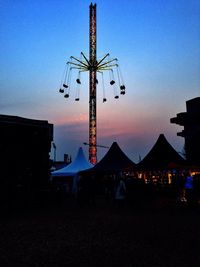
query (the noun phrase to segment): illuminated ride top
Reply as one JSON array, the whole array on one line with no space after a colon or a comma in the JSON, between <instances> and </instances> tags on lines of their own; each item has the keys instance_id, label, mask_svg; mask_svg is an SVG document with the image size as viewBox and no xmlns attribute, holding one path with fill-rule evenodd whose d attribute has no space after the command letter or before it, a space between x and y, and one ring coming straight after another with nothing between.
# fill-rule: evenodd
<instances>
[{"instance_id":1,"label":"illuminated ride top","mask_svg":"<svg viewBox=\"0 0 200 267\"><path fill-rule=\"evenodd\" d=\"M66 64L66 70L65 70L59 91L60 93L64 93L64 98L69 98L70 94L71 82L71 73L74 69L78 70L78 76L76 80L77 86L75 101L79 101L80 88L81 82L81 72L89 71L89 160L92 164L96 164L97 160L97 134L96 111L96 90L98 82L97 77L97 72L101 74L102 79L103 95L103 102L106 102L104 80L103 75L103 71L109 71L110 81L110 85L114 86L115 94L115 99L119 99L119 95L116 92L114 70L117 75L117 81L119 85L121 95L125 95L125 87L122 75L119 66L117 58L111 59L109 54L107 54L103 57L97 61L96 52L96 4L90 3L90 18L89 41L89 60L82 51L81 54L80 59L71 56L69 61Z\"/></svg>"}]
</instances>

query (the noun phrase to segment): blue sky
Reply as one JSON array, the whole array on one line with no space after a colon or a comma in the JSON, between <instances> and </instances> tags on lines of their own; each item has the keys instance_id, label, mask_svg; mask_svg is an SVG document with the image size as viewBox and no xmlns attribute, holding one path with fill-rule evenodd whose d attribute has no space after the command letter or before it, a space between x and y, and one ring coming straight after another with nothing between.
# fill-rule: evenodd
<instances>
[{"instance_id":1,"label":"blue sky","mask_svg":"<svg viewBox=\"0 0 200 267\"><path fill-rule=\"evenodd\" d=\"M167 139L177 151L181 151L185 140L175 134L183 128L170 123L170 118L181 112L186 110L185 101L200 95L200 2L196 0L187 1L155 0L122 1L101 0L97 2L97 53L99 58L109 52L113 58L118 57L126 87L126 95L117 100L113 96L113 90L105 78L107 103L102 103L102 89L100 84L98 88L98 104L97 108L98 120L98 144L110 146L113 141L117 141L126 154L134 161L138 161L139 155L143 158L154 144L160 133L164 133ZM0 114L13 115L49 121L54 124L54 140L57 146L57 159L62 159L64 153L70 153L74 157L79 146L88 141L88 88L87 73L83 79L83 83L81 89L80 102L74 102L75 92L71 91L71 96L69 100L64 99L58 92L61 79L65 64L71 55L79 57L81 51L88 55L89 9L90 1L38 0L6 0L0 2L0 15L1 19L0 34L1 45L0 56L1 60L0 73ZM98 148L98 160L105 154L107 150ZM87 148L83 147L87 156Z\"/></svg>"}]
</instances>

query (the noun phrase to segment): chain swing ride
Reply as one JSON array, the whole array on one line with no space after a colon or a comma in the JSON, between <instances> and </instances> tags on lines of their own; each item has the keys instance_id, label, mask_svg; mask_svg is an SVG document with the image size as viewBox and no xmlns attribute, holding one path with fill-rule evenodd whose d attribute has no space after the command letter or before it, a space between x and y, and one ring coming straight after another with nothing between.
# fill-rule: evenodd
<instances>
[{"instance_id":1,"label":"chain swing ride","mask_svg":"<svg viewBox=\"0 0 200 267\"><path fill-rule=\"evenodd\" d=\"M82 72L89 71L89 160L92 164L96 164L97 160L97 146L96 111L96 92L98 81L97 76L98 72L101 76L102 81L103 97L103 103L107 101L105 93L105 89L103 73L105 71L109 71L110 84L114 89L114 98L117 99L119 98L119 94L117 93L116 82L120 90L120 94L123 95L125 94L125 87L123 79L118 62L118 58L111 59L109 52L103 57L97 61L96 50L96 4L91 3L90 6L89 47L89 59L82 51L81 54L80 59L71 56L69 61L66 64L64 73L59 92L63 94L66 99L70 97L72 71L76 70L78 73L76 80L77 86L76 90L75 101L79 101L80 99L81 76ZM115 73L117 76L117 80L115 80Z\"/></svg>"}]
</instances>

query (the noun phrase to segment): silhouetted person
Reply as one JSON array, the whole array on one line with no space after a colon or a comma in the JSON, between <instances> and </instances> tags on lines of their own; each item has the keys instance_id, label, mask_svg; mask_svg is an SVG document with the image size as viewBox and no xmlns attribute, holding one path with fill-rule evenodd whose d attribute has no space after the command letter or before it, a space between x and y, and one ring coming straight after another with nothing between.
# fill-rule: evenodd
<instances>
[{"instance_id":1,"label":"silhouetted person","mask_svg":"<svg viewBox=\"0 0 200 267\"><path fill-rule=\"evenodd\" d=\"M180 202L184 203L188 201L187 200L185 196L185 175L184 177L183 173L178 173L176 178L174 182L175 191L176 197L176 201L180 203Z\"/></svg>"},{"instance_id":2,"label":"silhouetted person","mask_svg":"<svg viewBox=\"0 0 200 267\"><path fill-rule=\"evenodd\" d=\"M189 205L193 204L194 197L193 186L193 178L188 172L188 176L187 174L185 181L185 186L186 198Z\"/></svg>"},{"instance_id":3,"label":"silhouetted person","mask_svg":"<svg viewBox=\"0 0 200 267\"><path fill-rule=\"evenodd\" d=\"M122 177L120 177L117 182L116 186L115 195L115 200L117 204L118 207L120 207L124 205L124 203L126 195L126 186L124 181Z\"/></svg>"},{"instance_id":4,"label":"silhouetted person","mask_svg":"<svg viewBox=\"0 0 200 267\"><path fill-rule=\"evenodd\" d=\"M114 180L112 176L110 175L111 176L106 176L104 182L104 190L106 202L110 202L113 198L114 190Z\"/></svg>"},{"instance_id":5,"label":"silhouetted person","mask_svg":"<svg viewBox=\"0 0 200 267\"><path fill-rule=\"evenodd\" d=\"M96 202L95 197L96 199L96 185L95 176L91 176L89 177L88 178L87 184L88 190L88 204L94 206Z\"/></svg>"},{"instance_id":6,"label":"silhouetted person","mask_svg":"<svg viewBox=\"0 0 200 267\"><path fill-rule=\"evenodd\" d=\"M83 206L85 203L85 184L84 177L80 177L80 180L78 181L77 196L78 204L79 202L80 206Z\"/></svg>"}]
</instances>

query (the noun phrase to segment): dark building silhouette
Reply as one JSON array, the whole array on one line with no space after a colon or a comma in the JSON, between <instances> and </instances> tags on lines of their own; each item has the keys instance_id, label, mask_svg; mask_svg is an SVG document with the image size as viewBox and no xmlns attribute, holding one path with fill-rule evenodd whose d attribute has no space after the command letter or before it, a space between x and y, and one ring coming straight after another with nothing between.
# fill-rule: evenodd
<instances>
[{"instance_id":1,"label":"dark building silhouette","mask_svg":"<svg viewBox=\"0 0 200 267\"><path fill-rule=\"evenodd\" d=\"M4 202L15 201L21 198L21 199L25 200L41 191L47 184L49 177L49 154L51 147L51 142L53 139L53 125L46 121L29 119L15 116L0 115L0 173L1 171L0 180L0 196L1 204Z\"/></svg>"},{"instance_id":2,"label":"dark building silhouette","mask_svg":"<svg viewBox=\"0 0 200 267\"><path fill-rule=\"evenodd\" d=\"M200 164L200 97L196 97L196 98L186 101L186 110L188 111L184 112L178 113L176 117L170 119L170 123L175 123L179 125L184 126L184 130L180 132L177 133L178 136L181 136L185 138L185 148L186 158L189 164Z\"/></svg>"}]
</instances>

